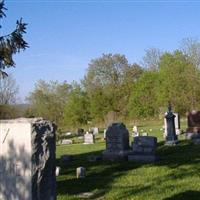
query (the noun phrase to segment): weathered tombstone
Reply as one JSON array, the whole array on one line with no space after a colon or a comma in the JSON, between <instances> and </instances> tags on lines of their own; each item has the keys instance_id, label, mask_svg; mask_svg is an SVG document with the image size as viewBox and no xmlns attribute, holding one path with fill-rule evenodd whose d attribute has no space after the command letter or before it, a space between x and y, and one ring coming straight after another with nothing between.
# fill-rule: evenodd
<instances>
[{"instance_id":1,"label":"weathered tombstone","mask_svg":"<svg viewBox=\"0 0 200 200\"><path fill-rule=\"evenodd\" d=\"M200 111L194 111L187 113L187 118L188 128L186 130L186 138L189 139L195 139L200 138Z\"/></svg>"},{"instance_id":2,"label":"weathered tombstone","mask_svg":"<svg viewBox=\"0 0 200 200\"><path fill-rule=\"evenodd\" d=\"M106 131L108 130L104 129L103 138L105 141L106 139Z\"/></svg>"},{"instance_id":3,"label":"weathered tombstone","mask_svg":"<svg viewBox=\"0 0 200 200\"><path fill-rule=\"evenodd\" d=\"M122 160L127 159L127 157L129 150L129 133L126 127L123 123L112 123L108 128L106 132L106 149L103 153L103 159L106 160Z\"/></svg>"},{"instance_id":4,"label":"weathered tombstone","mask_svg":"<svg viewBox=\"0 0 200 200\"><path fill-rule=\"evenodd\" d=\"M84 144L94 144L95 142L95 137L92 133L86 132L86 134L84 136Z\"/></svg>"},{"instance_id":5,"label":"weathered tombstone","mask_svg":"<svg viewBox=\"0 0 200 200\"><path fill-rule=\"evenodd\" d=\"M85 178L86 174L86 169L83 167L78 167L76 170L76 177L79 178Z\"/></svg>"},{"instance_id":6,"label":"weathered tombstone","mask_svg":"<svg viewBox=\"0 0 200 200\"><path fill-rule=\"evenodd\" d=\"M168 111L166 115L165 116L167 124L167 134L165 140L166 140L165 143L167 145L176 145L178 142L178 140L175 129L175 124L174 120L175 116L172 111L171 109L171 105L169 103L168 110Z\"/></svg>"},{"instance_id":7,"label":"weathered tombstone","mask_svg":"<svg viewBox=\"0 0 200 200\"><path fill-rule=\"evenodd\" d=\"M20 119L8 120L0 120L0 173L0 194L3 200L54 200L56 199L55 184L56 184L55 173L56 166L55 165L55 136L56 126L50 122L41 118L34 118L30 119L24 118L18 118Z\"/></svg>"},{"instance_id":8,"label":"weathered tombstone","mask_svg":"<svg viewBox=\"0 0 200 200\"><path fill-rule=\"evenodd\" d=\"M61 144L65 145L68 144L66 145L70 144L73 144L73 141L70 139L63 139L61 142Z\"/></svg>"},{"instance_id":9,"label":"weathered tombstone","mask_svg":"<svg viewBox=\"0 0 200 200\"><path fill-rule=\"evenodd\" d=\"M157 138L152 136L137 136L139 137L135 137L133 142L132 145L132 151L128 156L128 161L149 162L155 162L156 160L156 154L155 156L157 145Z\"/></svg>"},{"instance_id":10,"label":"weathered tombstone","mask_svg":"<svg viewBox=\"0 0 200 200\"><path fill-rule=\"evenodd\" d=\"M175 129L176 135L180 135L180 118L178 113L173 113L174 117L175 115L174 121L175 125ZM167 123L166 118L164 118L164 138L166 138L167 134ZM165 113L165 117L167 115L167 113Z\"/></svg>"},{"instance_id":11,"label":"weathered tombstone","mask_svg":"<svg viewBox=\"0 0 200 200\"><path fill-rule=\"evenodd\" d=\"M58 166L56 166L55 175L58 176L60 175L60 170L62 169Z\"/></svg>"},{"instance_id":12,"label":"weathered tombstone","mask_svg":"<svg viewBox=\"0 0 200 200\"><path fill-rule=\"evenodd\" d=\"M133 133L133 137L135 137L139 136L139 134L137 126L133 126L133 131L132 129Z\"/></svg>"}]
</instances>

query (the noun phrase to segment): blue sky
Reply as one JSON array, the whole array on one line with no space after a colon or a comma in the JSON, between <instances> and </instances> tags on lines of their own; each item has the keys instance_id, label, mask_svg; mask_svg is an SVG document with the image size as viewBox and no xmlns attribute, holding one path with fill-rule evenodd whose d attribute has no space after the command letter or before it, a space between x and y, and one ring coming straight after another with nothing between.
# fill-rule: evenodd
<instances>
[{"instance_id":1,"label":"blue sky","mask_svg":"<svg viewBox=\"0 0 200 200\"><path fill-rule=\"evenodd\" d=\"M6 18L0 21L2 25L1 34L5 34L14 29L16 20L22 17L25 22L28 23L27 32L25 38L31 48L15 56L16 68L8 70L16 80L20 88L20 96L22 101L34 88L34 84L40 79L47 80L54 80L71 82L74 80L78 81L83 78L90 60L99 57L104 53L120 53L125 55L130 63L140 62L147 48L154 47L170 51L178 48L182 39L188 37L200 38L200 1L113 1L69 1L51 0L47 1L43 0L6 0L5 2L8 9Z\"/></svg>"}]
</instances>

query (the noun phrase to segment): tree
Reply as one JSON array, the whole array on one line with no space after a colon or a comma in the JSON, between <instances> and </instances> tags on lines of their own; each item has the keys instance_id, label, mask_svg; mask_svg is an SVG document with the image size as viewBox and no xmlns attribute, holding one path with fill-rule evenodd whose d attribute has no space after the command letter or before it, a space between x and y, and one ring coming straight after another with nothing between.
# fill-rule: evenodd
<instances>
[{"instance_id":1,"label":"tree","mask_svg":"<svg viewBox=\"0 0 200 200\"><path fill-rule=\"evenodd\" d=\"M132 117L154 117L157 111L157 101L156 96L158 81L158 77L159 75L157 71L145 71L135 85L129 100L128 108L129 112L129 115Z\"/></svg>"},{"instance_id":2,"label":"tree","mask_svg":"<svg viewBox=\"0 0 200 200\"><path fill-rule=\"evenodd\" d=\"M38 117L43 117L50 120L55 122L59 125L61 125L63 119L64 113L64 108L66 103L68 99L68 95L71 89L71 86L65 82L61 83L61 84L56 81L44 82L46 81L40 80L36 83L34 91L30 93L29 97L27 97L27 100L31 106L32 110L31 112L29 109L29 113L33 113L31 114Z\"/></svg>"},{"instance_id":3,"label":"tree","mask_svg":"<svg viewBox=\"0 0 200 200\"><path fill-rule=\"evenodd\" d=\"M89 105L89 101L86 92L84 92L80 85L76 83L75 82L72 86L71 92L70 92L67 103L66 103L64 111L64 118L63 125L68 126L66 127L70 128L76 127L82 125L86 125L90 119Z\"/></svg>"},{"instance_id":4,"label":"tree","mask_svg":"<svg viewBox=\"0 0 200 200\"><path fill-rule=\"evenodd\" d=\"M160 61L160 59L163 53L160 50L156 48L150 48L145 50L145 54L143 58L142 65L147 69L154 70L158 70Z\"/></svg>"},{"instance_id":5,"label":"tree","mask_svg":"<svg viewBox=\"0 0 200 200\"><path fill-rule=\"evenodd\" d=\"M104 54L99 58L91 60L87 73L83 81L84 87L88 95L90 102L90 111L93 119L101 121L105 118L104 117L108 112L113 111L118 113L124 111L128 101L132 84L138 77L142 71L138 65L130 65L124 55L116 54Z\"/></svg>"},{"instance_id":6,"label":"tree","mask_svg":"<svg viewBox=\"0 0 200 200\"><path fill-rule=\"evenodd\" d=\"M170 101L176 111L183 114L189 110L198 109L200 101L200 92L199 88L200 80L200 72L196 67L188 58L183 52L179 51L175 51L172 53L165 53L162 57L160 62L159 81L159 87L157 93L158 101L160 106L167 105L167 102Z\"/></svg>"},{"instance_id":7,"label":"tree","mask_svg":"<svg viewBox=\"0 0 200 200\"><path fill-rule=\"evenodd\" d=\"M5 71L6 68L13 67L15 66L15 63L13 59L13 55L19 52L21 51L19 50L25 50L28 46L27 42L23 39L23 34L26 33L26 26L27 24L22 22L22 19L16 21L16 29L12 32L9 34L2 36L0 36L0 72L3 76L3 77L7 76L7 73ZM4 1L1 1L0 4L0 19L6 16L4 12L6 10L7 10L4 6ZM2 28L0 25L0 29Z\"/></svg>"},{"instance_id":8,"label":"tree","mask_svg":"<svg viewBox=\"0 0 200 200\"><path fill-rule=\"evenodd\" d=\"M197 68L200 68L200 43L198 39L194 38L184 38L181 42L180 48L181 50L184 54L185 55L189 58L189 61L193 63Z\"/></svg>"},{"instance_id":9,"label":"tree","mask_svg":"<svg viewBox=\"0 0 200 200\"><path fill-rule=\"evenodd\" d=\"M16 102L18 91L18 86L16 85L16 81L13 79L11 75L8 76L4 78L2 77L4 76L0 75L0 105L5 105L14 104Z\"/></svg>"}]
</instances>

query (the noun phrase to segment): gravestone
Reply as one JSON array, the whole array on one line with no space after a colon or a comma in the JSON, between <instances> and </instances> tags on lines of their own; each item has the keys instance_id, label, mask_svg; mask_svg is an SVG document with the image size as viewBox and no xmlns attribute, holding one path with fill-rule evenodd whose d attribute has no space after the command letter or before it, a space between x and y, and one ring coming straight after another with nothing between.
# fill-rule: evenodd
<instances>
[{"instance_id":1,"label":"gravestone","mask_svg":"<svg viewBox=\"0 0 200 200\"><path fill-rule=\"evenodd\" d=\"M176 135L180 135L180 117L178 113L173 113L174 117L175 115L174 121L175 125L175 129ZM167 122L165 117L164 119L164 138L166 138L167 134ZM167 113L167 111L165 114L166 117Z\"/></svg>"},{"instance_id":2,"label":"gravestone","mask_svg":"<svg viewBox=\"0 0 200 200\"><path fill-rule=\"evenodd\" d=\"M157 138L152 136L137 136L139 137L134 137L134 140L132 144L132 151L128 156L128 161L149 162L155 162L156 160L156 154L155 156L157 145Z\"/></svg>"},{"instance_id":3,"label":"gravestone","mask_svg":"<svg viewBox=\"0 0 200 200\"><path fill-rule=\"evenodd\" d=\"M133 133L133 137L139 136L139 134L137 126L133 126L133 131L132 129Z\"/></svg>"},{"instance_id":4,"label":"gravestone","mask_svg":"<svg viewBox=\"0 0 200 200\"><path fill-rule=\"evenodd\" d=\"M55 124L41 118L34 118L30 119L24 118L18 118L20 119L8 120L1 120L0 123L0 193L2 200L56 200L56 193L55 191L56 187L55 170L56 169L55 162L55 134L56 128Z\"/></svg>"},{"instance_id":5,"label":"gravestone","mask_svg":"<svg viewBox=\"0 0 200 200\"><path fill-rule=\"evenodd\" d=\"M92 133L86 132L86 134L84 136L84 144L94 144L95 142L95 137Z\"/></svg>"},{"instance_id":6,"label":"gravestone","mask_svg":"<svg viewBox=\"0 0 200 200\"><path fill-rule=\"evenodd\" d=\"M55 175L58 176L60 175L60 170L62 169L58 166L56 166Z\"/></svg>"},{"instance_id":7,"label":"gravestone","mask_svg":"<svg viewBox=\"0 0 200 200\"><path fill-rule=\"evenodd\" d=\"M186 138L189 139L193 139L200 138L200 111L194 111L187 113L187 118L188 128L186 130Z\"/></svg>"},{"instance_id":8,"label":"gravestone","mask_svg":"<svg viewBox=\"0 0 200 200\"><path fill-rule=\"evenodd\" d=\"M168 110L167 114L165 116L167 124L167 134L165 140L165 145L176 145L178 142L178 138L176 134L175 127L175 122L174 120L175 116L172 111L170 103L169 102Z\"/></svg>"},{"instance_id":9,"label":"gravestone","mask_svg":"<svg viewBox=\"0 0 200 200\"><path fill-rule=\"evenodd\" d=\"M62 141L61 139L61 144L65 145L68 144L73 144L73 141L70 139L63 139Z\"/></svg>"},{"instance_id":10,"label":"gravestone","mask_svg":"<svg viewBox=\"0 0 200 200\"><path fill-rule=\"evenodd\" d=\"M86 169L83 167L78 167L76 170L76 177L79 178L85 178L86 174Z\"/></svg>"},{"instance_id":11,"label":"gravestone","mask_svg":"<svg viewBox=\"0 0 200 200\"><path fill-rule=\"evenodd\" d=\"M103 153L103 159L106 160L113 160L111 161L118 160L122 160L127 159L127 157L129 150L129 133L126 127L123 123L112 123L108 128L106 132L106 149Z\"/></svg>"},{"instance_id":12,"label":"gravestone","mask_svg":"<svg viewBox=\"0 0 200 200\"><path fill-rule=\"evenodd\" d=\"M106 131L108 130L104 129L103 135L103 139L106 140Z\"/></svg>"}]
</instances>

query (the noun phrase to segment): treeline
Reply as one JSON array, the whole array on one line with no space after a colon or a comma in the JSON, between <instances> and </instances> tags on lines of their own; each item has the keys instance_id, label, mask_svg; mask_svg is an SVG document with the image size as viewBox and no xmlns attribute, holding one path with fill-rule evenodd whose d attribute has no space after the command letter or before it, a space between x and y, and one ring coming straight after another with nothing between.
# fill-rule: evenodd
<instances>
[{"instance_id":1,"label":"treeline","mask_svg":"<svg viewBox=\"0 0 200 200\"><path fill-rule=\"evenodd\" d=\"M169 101L170 101L175 111L184 115L188 110L200 109L200 44L198 40L192 39L184 39L180 48L172 52L163 52L157 49L153 48L147 50L141 64L136 63L132 64L128 62L127 58L123 55L119 54L104 54L98 58L93 59L89 64L86 74L80 83L75 83L69 84L66 82L61 83L55 82L46 82L41 80L37 82L34 90L27 99L31 106L27 115L42 116L55 121L60 125L66 127L75 127L89 123L105 122L109 117L124 120L147 117L155 117L165 112Z\"/></svg>"},{"instance_id":2,"label":"treeline","mask_svg":"<svg viewBox=\"0 0 200 200\"><path fill-rule=\"evenodd\" d=\"M148 118L157 117L164 114L166 111L168 103L170 100L174 111L184 115L187 111L200 109L200 41L193 39L184 39L181 44L179 49L172 52L161 51L157 49L153 48L146 50L142 63L129 63L125 55L117 54L104 54L98 58L91 60L85 75L79 83L75 82L71 84L66 82L60 83L56 81L52 81L48 82L41 80L37 82L34 89L27 98L27 101L30 105L23 116L30 117L43 117L56 122L61 127L69 128L87 125L87 124L106 123L111 119L122 120L129 120L141 118Z\"/></svg>"}]
</instances>

